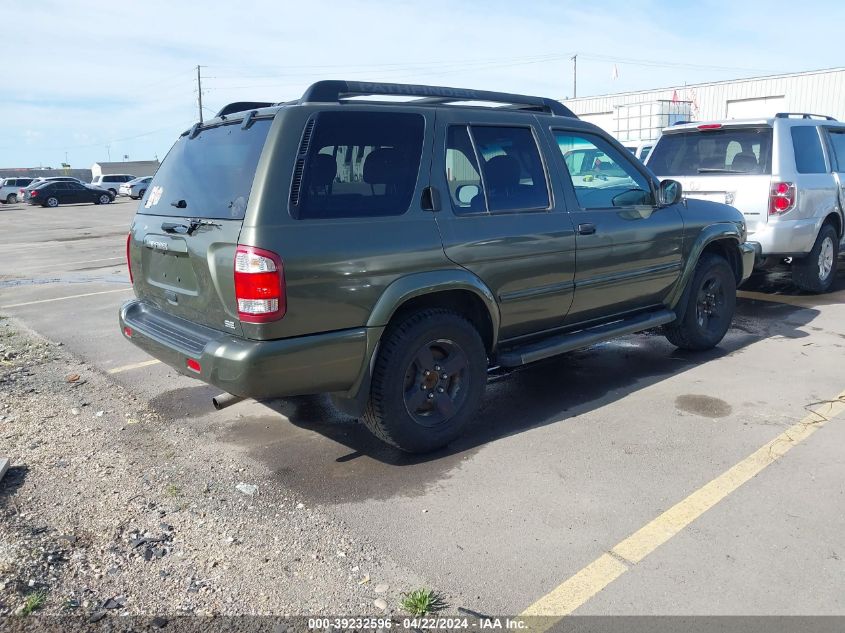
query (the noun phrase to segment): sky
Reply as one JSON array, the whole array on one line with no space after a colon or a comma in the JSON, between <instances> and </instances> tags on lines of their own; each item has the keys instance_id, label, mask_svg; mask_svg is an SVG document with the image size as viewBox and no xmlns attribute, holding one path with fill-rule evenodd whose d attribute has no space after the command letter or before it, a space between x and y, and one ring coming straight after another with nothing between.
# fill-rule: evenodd
<instances>
[{"instance_id":1,"label":"sky","mask_svg":"<svg viewBox=\"0 0 845 633\"><path fill-rule=\"evenodd\" d=\"M6 81L0 100L0 116L6 123L0 136L0 168L40 166L86 168L99 161L162 159L179 134L198 120L196 65L201 65L204 116L210 117L227 102L248 100L283 101L298 98L309 84L320 79L348 79L456 86L562 98L573 96L573 55L578 54L577 93L581 96L825 68L845 65L841 41L845 3L808 0L800 3L750 0L742 2L635 0L590 2L558 0L484 0L405 2L399 0L285 1L252 0L244 4L207 0L203 3L153 0L119 2L3 0L4 31L0 37L0 56Z\"/></svg>"}]
</instances>

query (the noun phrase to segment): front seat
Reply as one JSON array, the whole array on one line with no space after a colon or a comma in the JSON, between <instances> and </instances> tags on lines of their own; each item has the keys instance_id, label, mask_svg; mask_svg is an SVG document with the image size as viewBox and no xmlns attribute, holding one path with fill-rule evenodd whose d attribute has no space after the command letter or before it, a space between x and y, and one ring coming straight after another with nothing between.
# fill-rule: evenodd
<instances>
[{"instance_id":1,"label":"front seat","mask_svg":"<svg viewBox=\"0 0 845 633\"><path fill-rule=\"evenodd\" d=\"M521 169L517 160L507 155L497 155L488 160L484 166L485 184L487 188L487 200L491 211L514 207L510 200L518 193Z\"/></svg>"}]
</instances>

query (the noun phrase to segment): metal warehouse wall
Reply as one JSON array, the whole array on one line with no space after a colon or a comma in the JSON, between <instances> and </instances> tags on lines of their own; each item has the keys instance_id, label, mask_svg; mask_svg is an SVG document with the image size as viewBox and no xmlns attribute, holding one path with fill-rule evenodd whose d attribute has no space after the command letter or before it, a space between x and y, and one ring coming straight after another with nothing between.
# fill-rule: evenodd
<instances>
[{"instance_id":1,"label":"metal warehouse wall","mask_svg":"<svg viewBox=\"0 0 845 633\"><path fill-rule=\"evenodd\" d=\"M584 119L596 123L614 134L616 106L628 104L677 99L692 102L693 120L703 120L754 117L768 117L779 111L804 112L829 115L845 121L845 68L831 69L683 86L677 86L660 89L563 100L563 103Z\"/></svg>"}]
</instances>

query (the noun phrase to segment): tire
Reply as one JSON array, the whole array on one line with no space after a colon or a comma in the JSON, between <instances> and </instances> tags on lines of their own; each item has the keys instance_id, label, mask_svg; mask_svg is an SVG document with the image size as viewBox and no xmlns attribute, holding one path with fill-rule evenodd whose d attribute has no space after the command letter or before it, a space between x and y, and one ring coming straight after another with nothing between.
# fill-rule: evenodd
<instances>
[{"instance_id":1,"label":"tire","mask_svg":"<svg viewBox=\"0 0 845 633\"><path fill-rule=\"evenodd\" d=\"M18 199L16 194L9 194L6 199L6 203L10 204L14 204L18 202Z\"/></svg>"},{"instance_id":2,"label":"tire","mask_svg":"<svg viewBox=\"0 0 845 633\"><path fill-rule=\"evenodd\" d=\"M139 190L139 194L136 198L136 199L140 199L143 198L146 192L146 189L141 189Z\"/></svg>"},{"instance_id":3,"label":"tire","mask_svg":"<svg viewBox=\"0 0 845 633\"><path fill-rule=\"evenodd\" d=\"M117 192L115 189L111 188L109 188L108 191L111 195L112 199L113 199L117 196Z\"/></svg>"},{"instance_id":4,"label":"tire","mask_svg":"<svg viewBox=\"0 0 845 633\"><path fill-rule=\"evenodd\" d=\"M690 283L686 308L682 319L664 326L664 334L672 344L682 349L700 351L713 348L721 341L729 328L734 314L736 301L736 282L733 271L727 261L719 255L707 253L700 258Z\"/></svg>"},{"instance_id":5,"label":"tire","mask_svg":"<svg viewBox=\"0 0 845 633\"><path fill-rule=\"evenodd\" d=\"M97 204L108 204L114 199L109 196L109 195L104 193L104 194L99 195L98 199L97 200Z\"/></svg>"},{"instance_id":6,"label":"tire","mask_svg":"<svg viewBox=\"0 0 845 633\"><path fill-rule=\"evenodd\" d=\"M466 425L477 413L487 383L487 358L484 344L476 328L463 316L445 309L429 309L410 315L386 331L374 368L370 396L362 420L372 433L385 442L406 452L421 453L441 448L459 436Z\"/></svg>"},{"instance_id":7,"label":"tire","mask_svg":"<svg viewBox=\"0 0 845 633\"><path fill-rule=\"evenodd\" d=\"M792 259L792 280L802 290L814 293L824 293L830 290L835 279L839 246L839 237L834 227L830 224L824 224L821 228L811 251L806 257Z\"/></svg>"},{"instance_id":8,"label":"tire","mask_svg":"<svg viewBox=\"0 0 845 633\"><path fill-rule=\"evenodd\" d=\"M53 196L49 196L45 201L45 206L52 208L59 206L59 199Z\"/></svg>"}]
</instances>

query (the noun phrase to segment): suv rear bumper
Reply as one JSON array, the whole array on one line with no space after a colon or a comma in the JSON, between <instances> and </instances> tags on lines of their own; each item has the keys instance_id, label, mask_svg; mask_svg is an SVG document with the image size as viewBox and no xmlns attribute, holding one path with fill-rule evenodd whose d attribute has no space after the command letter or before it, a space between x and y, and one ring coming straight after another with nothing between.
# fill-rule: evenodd
<instances>
[{"instance_id":1,"label":"suv rear bumper","mask_svg":"<svg viewBox=\"0 0 845 633\"><path fill-rule=\"evenodd\" d=\"M367 332L365 327L286 339L265 341L244 339L169 315L135 298L124 304L119 313L121 329L125 337L141 349L187 376L200 379L238 397L267 398L333 392L344 392L351 389L359 377L367 350ZM197 361L201 368L198 373L187 368L188 359ZM126 334L126 327L131 328L131 337Z\"/></svg>"},{"instance_id":2,"label":"suv rear bumper","mask_svg":"<svg viewBox=\"0 0 845 633\"><path fill-rule=\"evenodd\" d=\"M776 255L789 256L809 253L813 247L823 218L813 218L794 220L774 220L770 218L769 223L765 225L747 237L749 240L760 244L763 256Z\"/></svg>"}]
</instances>

